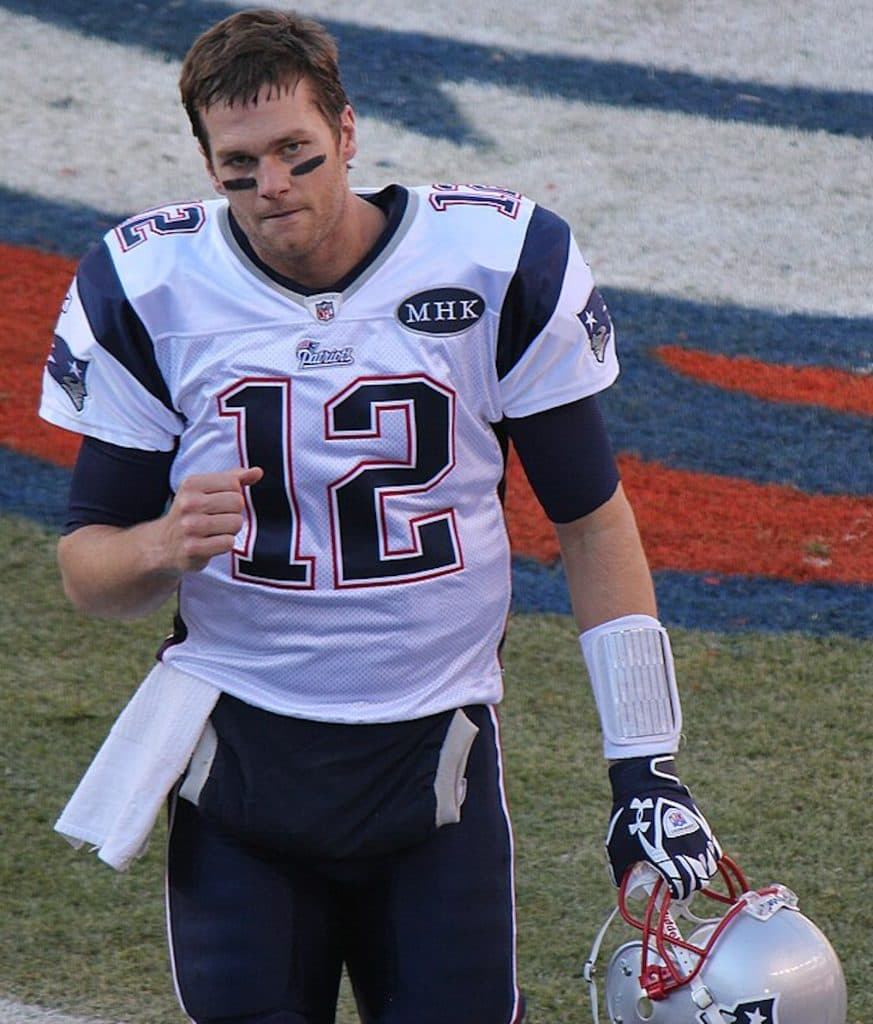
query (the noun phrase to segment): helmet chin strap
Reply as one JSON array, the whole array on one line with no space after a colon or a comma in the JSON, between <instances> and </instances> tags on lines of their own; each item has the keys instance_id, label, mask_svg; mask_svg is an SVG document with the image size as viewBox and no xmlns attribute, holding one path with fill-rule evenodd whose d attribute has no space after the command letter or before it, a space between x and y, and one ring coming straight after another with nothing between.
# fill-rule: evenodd
<instances>
[{"instance_id":1,"label":"helmet chin strap","mask_svg":"<svg viewBox=\"0 0 873 1024\"><path fill-rule=\"evenodd\" d=\"M594 1024L599 1024L599 1005L596 978L596 969L597 961L603 940L611 924L618 912L618 908L616 905L607 915L596 936L587 960L583 968L583 977L588 984Z\"/></svg>"},{"instance_id":2,"label":"helmet chin strap","mask_svg":"<svg viewBox=\"0 0 873 1024\"><path fill-rule=\"evenodd\" d=\"M589 987L594 1024L600 1024L598 991L596 982L597 962L603 941L612 923L619 911L617 904L607 915L596 936L587 960L583 968L583 976ZM624 887L628 894L642 888L649 899L659 878L656 870L650 865L642 862L635 865L629 872ZM670 917L671 924L675 929L675 925Z\"/></svg>"},{"instance_id":3,"label":"helmet chin strap","mask_svg":"<svg viewBox=\"0 0 873 1024\"><path fill-rule=\"evenodd\" d=\"M597 962L603 941L620 908L617 904L607 915L596 936L582 973L589 989L594 1024L600 1024L598 991L596 982ZM690 995L695 1005L703 1012L715 1001L708 989L697 977L697 957L681 945L671 943L672 954L686 977L691 978ZM663 880L651 864L640 862L632 868L622 887L625 898L641 888L649 901L658 887L663 888ZM660 911L663 932L668 941L675 938L682 942L682 935L670 910L662 907ZM701 1012L701 1024L722 1024L718 1019L710 1021L707 1013ZM658 994L645 993L653 998L663 998L667 994L663 990ZM640 983L646 991L645 979L641 977ZM699 920L692 914L688 913L689 918Z\"/></svg>"}]
</instances>

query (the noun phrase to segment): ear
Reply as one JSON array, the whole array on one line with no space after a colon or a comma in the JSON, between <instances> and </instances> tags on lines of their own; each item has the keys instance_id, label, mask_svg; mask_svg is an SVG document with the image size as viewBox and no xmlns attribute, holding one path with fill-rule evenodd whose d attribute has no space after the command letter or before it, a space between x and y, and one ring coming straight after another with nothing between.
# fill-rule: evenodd
<instances>
[{"instance_id":1,"label":"ear","mask_svg":"<svg viewBox=\"0 0 873 1024\"><path fill-rule=\"evenodd\" d=\"M351 106L347 105L341 114L340 121L339 156L342 163L346 164L357 154L356 121L354 112Z\"/></svg>"}]
</instances>

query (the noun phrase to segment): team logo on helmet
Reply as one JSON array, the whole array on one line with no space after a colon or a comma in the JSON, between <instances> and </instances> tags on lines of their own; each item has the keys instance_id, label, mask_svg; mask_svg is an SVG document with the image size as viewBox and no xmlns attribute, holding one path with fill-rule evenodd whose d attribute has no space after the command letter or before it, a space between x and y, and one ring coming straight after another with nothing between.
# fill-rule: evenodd
<instances>
[{"instance_id":1,"label":"team logo on helmet","mask_svg":"<svg viewBox=\"0 0 873 1024\"><path fill-rule=\"evenodd\" d=\"M587 334L592 352L599 364L604 362L608 345L613 335L613 324L604 300L598 289L594 288L589 296L587 303L583 311L576 314Z\"/></svg>"},{"instance_id":2,"label":"team logo on helmet","mask_svg":"<svg viewBox=\"0 0 873 1024\"><path fill-rule=\"evenodd\" d=\"M75 357L64 339L55 333L52 346L47 362L47 369L50 375L66 393L77 412L82 412L87 394L86 377L90 361Z\"/></svg>"},{"instance_id":3,"label":"team logo on helmet","mask_svg":"<svg viewBox=\"0 0 873 1024\"><path fill-rule=\"evenodd\" d=\"M779 1024L779 1019L776 1013L777 997L767 997L739 1003L731 1009L718 1008L725 1024ZM702 1015L698 1019L703 1024L707 1024L708 1018Z\"/></svg>"}]
</instances>

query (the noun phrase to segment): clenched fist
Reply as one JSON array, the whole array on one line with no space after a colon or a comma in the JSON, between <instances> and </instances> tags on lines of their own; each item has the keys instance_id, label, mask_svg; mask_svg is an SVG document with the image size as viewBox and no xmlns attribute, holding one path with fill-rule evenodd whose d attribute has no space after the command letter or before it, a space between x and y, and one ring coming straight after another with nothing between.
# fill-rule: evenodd
<instances>
[{"instance_id":1,"label":"clenched fist","mask_svg":"<svg viewBox=\"0 0 873 1024\"><path fill-rule=\"evenodd\" d=\"M177 571L200 571L214 557L231 551L244 520L244 504L243 489L258 482L263 477L263 470L257 467L247 468L240 467L232 470L189 476L183 480L163 521L163 543L168 566Z\"/></svg>"}]
</instances>

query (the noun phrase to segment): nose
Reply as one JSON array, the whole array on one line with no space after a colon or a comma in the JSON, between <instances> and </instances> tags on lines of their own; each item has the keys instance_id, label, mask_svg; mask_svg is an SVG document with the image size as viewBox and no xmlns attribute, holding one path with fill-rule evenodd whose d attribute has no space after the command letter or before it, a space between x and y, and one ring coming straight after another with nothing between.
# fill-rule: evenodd
<instances>
[{"instance_id":1,"label":"nose","mask_svg":"<svg viewBox=\"0 0 873 1024\"><path fill-rule=\"evenodd\" d=\"M282 160L273 156L268 156L261 159L257 177L259 194L264 198L273 199L281 195L290 188L290 176L287 164Z\"/></svg>"}]
</instances>

